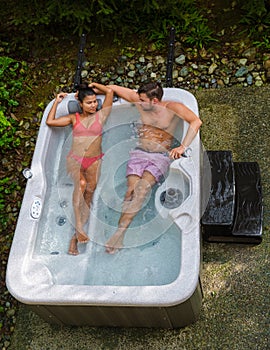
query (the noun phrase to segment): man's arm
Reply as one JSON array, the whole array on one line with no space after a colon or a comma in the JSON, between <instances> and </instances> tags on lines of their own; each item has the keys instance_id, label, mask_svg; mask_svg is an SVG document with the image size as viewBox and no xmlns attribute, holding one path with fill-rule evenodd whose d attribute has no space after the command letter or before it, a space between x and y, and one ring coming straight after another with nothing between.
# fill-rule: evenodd
<instances>
[{"instance_id":1,"label":"man's arm","mask_svg":"<svg viewBox=\"0 0 270 350\"><path fill-rule=\"evenodd\" d=\"M129 88L123 87L116 85L109 85L110 87L117 96L124 99L129 102L139 102L139 97L136 91Z\"/></svg>"},{"instance_id":2,"label":"man's arm","mask_svg":"<svg viewBox=\"0 0 270 350\"><path fill-rule=\"evenodd\" d=\"M139 97L136 91L129 88L123 87L116 85L108 85L108 89L109 87L114 93L115 94L121 98L122 98L129 102L136 103L134 102L139 102ZM101 90L94 88L95 92L98 93L104 94L104 92L100 91Z\"/></svg>"},{"instance_id":3,"label":"man's arm","mask_svg":"<svg viewBox=\"0 0 270 350\"><path fill-rule=\"evenodd\" d=\"M181 103L174 102L170 102L167 106L170 110L174 111L177 116L185 121L189 123L189 127L185 136L184 137L180 146L175 148L171 150L170 155L170 157L175 159L180 157L185 151L186 149L191 143L195 137L202 123L202 122L196 114L183 104Z\"/></svg>"}]
</instances>

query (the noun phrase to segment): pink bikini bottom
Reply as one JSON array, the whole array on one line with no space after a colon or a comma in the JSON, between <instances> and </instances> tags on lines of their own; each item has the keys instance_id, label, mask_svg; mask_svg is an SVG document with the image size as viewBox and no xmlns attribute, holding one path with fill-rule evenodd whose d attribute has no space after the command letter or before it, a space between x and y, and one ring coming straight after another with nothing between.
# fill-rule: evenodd
<instances>
[{"instance_id":1,"label":"pink bikini bottom","mask_svg":"<svg viewBox=\"0 0 270 350\"><path fill-rule=\"evenodd\" d=\"M71 151L70 151L67 157L69 157L73 159L79 163L84 170L88 169L94 162L100 159L104 156L104 153L101 153L100 155L93 157L84 157L78 156Z\"/></svg>"}]
</instances>

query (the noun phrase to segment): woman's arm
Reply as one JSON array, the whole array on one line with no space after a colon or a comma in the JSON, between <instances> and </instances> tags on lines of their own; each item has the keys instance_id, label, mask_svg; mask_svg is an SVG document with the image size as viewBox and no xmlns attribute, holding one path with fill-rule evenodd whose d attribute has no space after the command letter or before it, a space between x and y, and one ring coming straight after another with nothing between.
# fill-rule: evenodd
<instances>
[{"instance_id":1,"label":"woman's arm","mask_svg":"<svg viewBox=\"0 0 270 350\"><path fill-rule=\"evenodd\" d=\"M98 83L92 82L94 83L89 84L89 87L94 88L92 89L96 92L95 93L105 94L105 98L102 106L102 110L104 118L105 119L109 116L113 102L113 90L108 86L103 85Z\"/></svg>"},{"instance_id":2,"label":"woman's arm","mask_svg":"<svg viewBox=\"0 0 270 350\"><path fill-rule=\"evenodd\" d=\"M89 87L94 88L92 89L96 92L94 93L100 93L104 95L105 95L105 99L103 103L103 107L101 108L111 107L113 102L113 93L112 88L111 90L109 86L107 86L97 83L93 82L94 83L89 84Z\"/></svg>"},{"instance_id":3,"label":"woman's arm","mask_svg":"<svg viewBox=\"0 0 270 350\"><path fill-rule=\"evenodd\" d=\"M62 101L67 95L67 93L64 93L62 92L57 95L50 111L47 117L46 123L48 126L52 126L61 127L66 126L70 124L72 124L72 115L63 116L56 119L55 118L57 108L58 104L62 102Z\"/></svg>"}]
</instances>

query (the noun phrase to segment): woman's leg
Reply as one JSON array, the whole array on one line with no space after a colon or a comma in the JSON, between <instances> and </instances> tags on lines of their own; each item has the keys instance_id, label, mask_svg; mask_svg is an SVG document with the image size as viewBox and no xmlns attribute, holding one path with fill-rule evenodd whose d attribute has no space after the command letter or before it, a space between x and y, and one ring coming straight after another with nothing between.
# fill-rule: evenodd
<instances>
[{"instance_id":1,"label":"woman's leg","mask_svg":"<svg viewBox=\"0 0 270 350\"><path fill-rule=\"evenodd\" d=\"M86 189L87 185L87 181L82 171L80 171L80 173L79 182L77 178L75 184L74 182L73 203L74 211L76 224L75 226L78 243L86 243L89 241L89 237L87 235L84 231L83 227L85 222L83 220L83 214L85 205L85 201L84 196Z\"/></svg>"},{"instance_id":2,"label":"woman's leg","mask_svg":"<svg viewBox=\"0 0 270 350\"><path fill-rule=\"evenodd\" d=\"M72 255L78 255L79 253L78 248L78 244L76 243L78 243L77 239L76 234L73 234L72 238L71 238L69 246L68 253Z\"/></svg>"},{"instance_id":3,"label":"woman's leg","mask_svg":"<svg viewBox=\"0 0 270 350\"><path fill-rule=\"evenodd\" d=\"M86 187L84 193L84 198L82 212L82 225L84 225L87 221L89 217L90 212L90 208L93 197L97 184L100 174L101 160L98 160L92 164L89 168L85 170L84 174L86 182Z\"/></svg>"},{"instance_id":4,"label":"woman's leg","mask_svg":"<svg viewBox=\"0 0 270 350\"><path fill-rule=\"evenodd\" d=\"M89 241L89 237L87 235L83 230L82 213L81 215L84 204L84 194L86 187L87 182L83 173L81 170L80 164L76 161L70 158L67 158L67 169L70 174L72 178L74 183L73 200L73 207L75 219L75 234L77 239L79 243L86 243Z\"/></svg>"}]
</instances>

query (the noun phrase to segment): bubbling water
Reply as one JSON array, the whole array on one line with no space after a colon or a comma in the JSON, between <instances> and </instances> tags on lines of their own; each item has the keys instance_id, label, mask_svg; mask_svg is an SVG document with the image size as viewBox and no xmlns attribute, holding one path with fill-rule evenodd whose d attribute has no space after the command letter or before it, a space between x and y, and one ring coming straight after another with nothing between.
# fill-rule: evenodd
<instances>
[{"instance_id":1,"label":"bubbling water","mask_svg":"<svg viewBox=\"0 0 270 350\"><path fill-rule=\"evenodd\" d=\"M66 174L66 158L71 146L72 138L71 129L63 130L57 139L58 146L48 150L52 156L46 170L47 178L47 190L34 253L35 257L43 262L51 272L56 284L79 284L146 285L151 284L156 285L170 283L177 277L181 264L181 232L171 219L163 219L157 211L154 202L157 183L151 190L144 202L142 208L133 220L126 233L124 241L124 249L112 256L105 252L104 246L117 228L126 189L126 165L129 158L129 152L138 146L138 125L140 117L136 107L127 105L112 111L104 130L102 148L105 154L102 160L101 172L91 208L90 217L85 229L90 238L90 242L86 245L79 245L80 256L75 257L67 254L70 239L74 233L74 217L72 199L74 185L72 179ZM52 171L51 166L57 169L56 173ZM167 258L170 253L170 262ZM76 263L80 265L79 270Z\"/></svg>"}]
</instances>

